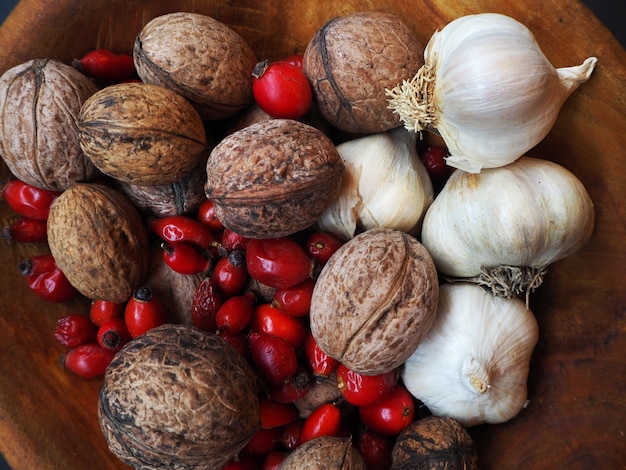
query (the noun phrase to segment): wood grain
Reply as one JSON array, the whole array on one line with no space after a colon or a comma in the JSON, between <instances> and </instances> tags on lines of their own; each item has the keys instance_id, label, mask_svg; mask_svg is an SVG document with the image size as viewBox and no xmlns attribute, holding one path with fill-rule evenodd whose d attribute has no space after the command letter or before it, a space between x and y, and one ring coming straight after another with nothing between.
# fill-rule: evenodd
<instances>
[{"instance_id":1,"label":"wood grain","mask_svg":"<svg viewBox=\"0 0 626 470\"><path fill-rule=\"evenodd\" d=\"M547 468L554 469L624 468L626 464L626 385L624 379L626 360L626 193L623 179L626 174L626 53L599 21L579 2L564 0L522 0L515 2L489 0L359 1L273 1L268 6L254 1L149 0L22 0L0 30L0 72L34 57L55 57L67 62L98 46L128 52L140 27L157 14L179 10L206 13L238 30L261 58L279 58L303 50L316 29L332 17L360 10L387 11L401 16L425 44L432 33L450 20L465 14L492 11L508 14L529 26L549 59L558 67L578 64L592 54L600 60L593 77L567 101L551 134L529 154L557 161L573 171L587 187L596 206L597 224L593 238L581 252L553 265L545 282L531 302L540 325L540 341L532 359L528 406L518 417L505 424L470 429L480 448L481 465L485 469ZM78 379L56 364L62 350L51 335L57 318L73 311L85 311L88 304L82 300L63 305L45 304L28 291L16 267L21 260L46 249L37 245L14 245L0 240L2 294L0 298L0 449L14 469L126 469L107 449L98 426L96 408L99 381ZM0 204L0 223L5 226L15 216L4 203ZM11 176L3 163L0 170L2 180Z\"/></svg>"}]
</instances>

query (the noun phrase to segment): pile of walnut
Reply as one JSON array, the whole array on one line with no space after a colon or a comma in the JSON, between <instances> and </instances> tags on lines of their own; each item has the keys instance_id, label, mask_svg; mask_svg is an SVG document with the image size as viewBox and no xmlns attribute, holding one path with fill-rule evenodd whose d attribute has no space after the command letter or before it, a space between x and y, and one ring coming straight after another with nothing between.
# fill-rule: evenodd
<instances>
[{"instance_id":1,"label":"pile of walnut","mask_svg":"<svg viewBox=\"0 0 626 470\"><path fill-rule=\"evenodd\" d=\"M148 283L168 306L171 325L156 328L128 343L116 356L106 373L100 395L99 417L111 450L134 468L218 468L233 461L259 428L259 379L250 364L219 336L190 326L191 298L204 276L181 275L163 267L159 250L152 246L146 223L147 217L194 213L207 197L213 201L223 226L249 239L290 236L311 228L340 191L344 166L335 144L355 136L386 131L400 126L399 118L389 110L385 90L413 77L423 63L423 46L397 17L380 13L360 13L330 21L318 31L304 54L303 68L313 87L316 108L302 120L272 119L262 113L259 123L247 119L255 111L250 74L258 59L240 36L215 19L190 13L177 13L153 19L137 36L133 55L141 82L118 83L99 88L75 68L55 60L35 59L8 71L0 78L1 155L15 177L39 187L63 191L53 206L48 223L48 245L59 267L83 296L119 303L127 301L135 289ZM357 242L349 242L318 276L311 309L311 330L326 353L364 374L379 374L400 368L433 323L438 301L438 280L434 263L417 239L401 232L381 229L364 232ZM434 419L404 430L391 468L414 468L432 457L435 467L476 468L478 458L469 434L454 421ZM366 468L365 460L349 439L335 436L315 438L287 456L283 468Z\"/></svg>"}]
</instances>

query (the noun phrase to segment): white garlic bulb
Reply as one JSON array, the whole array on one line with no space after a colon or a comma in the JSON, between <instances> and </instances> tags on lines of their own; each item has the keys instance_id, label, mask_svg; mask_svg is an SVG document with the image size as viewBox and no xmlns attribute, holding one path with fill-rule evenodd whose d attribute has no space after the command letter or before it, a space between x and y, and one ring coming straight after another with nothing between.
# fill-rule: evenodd
<instances>
[{"instance_id":1,"label":"white garlic bulb","mask_svg":"<svg viewBox=\"0 0 626 470\"><path fill-rule=\"evenodd\" d=\"M494 294L507 297L523 293L528 294L541 284L543 275L550 264L579 250L591 237L595 220L593 203L583 184L567 169L551 161L524 156L507 166L484 170L477 175L456 169L427 211L422 225L421 240L431 255L439 271L448 277L469 279L492 289Z\"/></svg>"},{"instance_id":2,"label":"white garlic bulb","mask_svg":"<svg viewBox=\"0 0 626 470\"><path fill-rule=\"evenodd\" d=\"M424 403L434 415L453 418L467 427L483 423L499 423L507 421L517 415L527 403L527 382L532 352L538 340L538 325L533 314L519 298L506 299L491 295L475 284L463 283L441 284L437 315L434 324L420 344L403 366L402 379L409 392Z\"/></svg>"},{"instance_id":3,"label":"white garlic bulb","mask_svg":"<svg viewBox=\"0 0 626 470\"><path fill-rule=\"evenodd\" d=\"M336 147L345 165L340 193L337 199L326 209L317 222L317 228L331 233L343 240L352 239L358 230L366 230L376 228L396 229L413 235L418 232L426 208L432 203L434 196L432 183L425 167L419 158L416 148L416 134L399 127L391 131L361 137L340 144Z\"/></svg>"},{"instance_id":4,"label":"white garlic bulb","mask_svg":"<svg viewBox=\"0 0 626 470\"><path fill-rule=\"evenodd\" d=\"M411 81L405 81L391 90L387 90L390 108L399 114L407 129L418 132L434 127L447 144L451 156L447 160L448 165L470 172L478 172L483 168L492 168L510 163L524 154L542 140L553 126L563 103L580 84L589 80L598 58L590 57L578 66L555 69L542 52L530 30L515 19L502 14L486 13L460 17L433 34L425 49L425 64Z\"/></svg>"}]
</instances>

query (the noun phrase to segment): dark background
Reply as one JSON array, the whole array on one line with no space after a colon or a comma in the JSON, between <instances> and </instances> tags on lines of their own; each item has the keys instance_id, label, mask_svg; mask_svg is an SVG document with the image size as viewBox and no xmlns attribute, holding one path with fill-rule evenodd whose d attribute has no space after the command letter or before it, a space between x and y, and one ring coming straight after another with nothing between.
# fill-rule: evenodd
<instances>
[{"instance_id":1,"label":"dark background","mask_svg":"<svg viewBox=\"0 0 626 470\"><path fill-rule=\"evenodd\" d=\"M622 0L583 0L583 2L606 26L613 34L620 43L626 48L626 11L626 1ZM17 0L0 0L0 23L3 21L17 2ZM1 457L0 455L0 470L11 470ZM589 38L592 43L594 38Z\"/></svg>"}]
</instances>

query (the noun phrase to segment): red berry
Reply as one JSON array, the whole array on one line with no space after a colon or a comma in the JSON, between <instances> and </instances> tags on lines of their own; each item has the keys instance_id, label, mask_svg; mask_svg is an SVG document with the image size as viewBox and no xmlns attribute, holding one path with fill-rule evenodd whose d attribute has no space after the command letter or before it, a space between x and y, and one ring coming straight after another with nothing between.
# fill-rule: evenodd
<instances>
[{"instance_id":1,"label":"red berry","mask_svg":"<svg viewBox=\"0 0 626 470\"><path fill-rule=\"evenodd\" d=\"M198 274L208 271L211 262L197 249L190 244L182 243L162 243L161 246L163 249L163 259L168 266L175 271L181 274Z\"/></svg>"},{"instance_id":2,"label":"red berry","mask_svg":"<svg viewBox=\"0 0 626 470\"><path fill-rule=\"evenodd\" d=\"M301 69L302 67L303 59L303 55L301 54L294 54L290 56L289 56L283 60Z\"/></svg>"},{"instance_id":3,"label":"red berry","mask_svg":"<svg viewBox=\"0 0 626 470\"><path fill-rule=\"evenodd\" d=\"M215 332L217 331L216 315L223 302L221 294L214 281L209 278L205 278L199 285L194 294L192 301L191 311L192 321L195 326L206 331Z\"/></svg>"},{"instance_id":4,"label":"red berry","mask_svg":"<svg viewBox=\"0 0 626 470\"><path fill-rule=\"evenodd\" d=\"M240 293L245 286L248 279L248 274L246 269L245 254L242 250L233 250L227 255L218 259L211 274L212 278L225 297L230 297Z\"/></svg>"},{"instance_id":5,"label":"red berry","mask_svg":"<svg viewBox=\"0 0 626 470\"><path fill-rule=\"evenodd\" d=\"M392 390L375 403L368 405L359 407L359 415L364 424L375 432L384 435L397 435L413 421L415 413L415 404L412 396L403 385L397 384Z\"/></svg>"},{"instance_id":6,"label":"red berry","mask_svg":"<svg viewBox=\"0 0 626 470\"><path fill-rule=\"evenodd\" d=\"M391 438L376 433L369 429L365 429L364 431L356 435L354 445L356 449L360 452L367 465L367 470L390 470L392 463L392 458L391 458L394 442Z\"/></svg>"},{"instance_id":7,"label":"red berry","mask_svg":"<svg viewBox=\"0 0 626 470\"><path fill-rule=\"evenodd\" d=\"M343 243L335 236L327 232L315 232L310 235L307 238L304 245L309 256L310 256L323 266L329 259Z\"/></svg>"},{"instance_id":8,"label":"red berry","mask_svg":"<svg viewBox=\"0 0 626 470\"><path fill-rule=\"evenodd\" d=\"M224 227L222 223L219 219L215 210L215 206L212 200L207 199L202 202L196 214L196 219L201 223L208 227L212 232L222 231Z\"/></svg>"},{"instance_id":9,"label":"red berry","mask_svg":"<svg viewBox=\"0 0 626 470\"><path fill-rule=\"evenodd\" d=\"M304 346L304 354L309 368L314 375L327 376L336 370L339 365L339 361L329 356L320 348L312 334L309 331Z\"/></svg>"},{"instance_id":10,"label":"red berry","mask_svg":"<svg viewBox=\"0 0 626 470\"><path fill-rule=\"evenodd\" d=\"M271 451L264 458L262 466L262 470L280 470L282 463L285 459L287 454L285 451Z\"/></svg>"},{"instance_id":11,"label":"red berry","mask_svg":"<svg viewBox=\"0 0 626 470\"><path fill-rule=\"evenodd\" d=\"M290 423L296 419L298 415L297 409L292 404L279 403L265 397L261 396L259 400L259 409L261 425L262 428L271 428L284 426Z\"/></svg>"},{"instance_id":12,"label":"red berry","mask_svg":"<svg viewBox=\"0 0 626 470\"><path fill-rule=\"evenodd\" d=\"M254 294L250 293L246 293L231 297L226 299L216 311L215 316L216 330L222 332L226 332L232 335L244 331L248 326L253 315L255 298Z\"/></svg>"},{"instance_id":13,"label":"red berry","mask_svg":"<svg viewBox=\"0 0 626 470\"><path fill-rule=\"evenodd\" d=\"M256 431L255 433L247 443L242 450L243 454L258 456L263 456L274 450L276 450L280 447L282 440L282 427L275 427L273 428L262 428Z\"/></svg>"},{"instance_id":14,"label":"red berry","mask_svg":"<svg viewBox=\"0 0 626 470\"><path fill-rule=\"evenodd\" d=\"M253 331L248 336L252 360L258 369L262 378L266 379L269 384L274 385L278 385L287 380L297 372L298 366L297 356L292 346L285 340L279 337Z\"/></svg>"},{"instance_id":15,"label":"red berry","mask_svg":"<svg viewBox=\"0 0 626 470\"><path fill-rule=\"evenodd\" d=\"M252 74L253 94L256 102L263 111L274 118L300 119L309 112L312 102L312 90L307 78L300 67L286 61L279 61L271 63L266 60L256 65Z\"/></svg>"},{"instance_id":16,"label":"red berry","mask_svg":"<svg viewBox=\"0 0 626 470\"><path fill-rule=\"evenodd\" d=\"M298 447L301 442L301 433L304 422L304 419L299 418L283 427L282 444L286 450L291 451Z\"/></svg>"},{"instance_id":17,"label":"red berry","mask_svg":"<svg viewBox=\"0 0 626 470\"><path fill-rule=\"evenodd\" d=\"M126 305L124 313L124 318L128 331L133 339L149 330L158 326L163 325L166 321L165 309L159 298L153 295L152 291L147 287L140 287L134 291L133 295Z\"/></svg>"},{"instance_id":18,"label":"red berry","mask_svg":"<svg viewBox=\"0 0 626 470\"><path fill-rule=\"evenodd\" d=\"M350 403L357 406L365 406L376 402L389 393L397 382L397 371L393 370L388 372L376 375L364 375L351 370L343 364L339 364L337 368L337 380L338 386L344 398Z\"/></svg>"},{"instance_id":19,"label":"red berry","mask_svg":"<svg viewBox=\"0 0 626 470\"><path fill-rule=\"evenodd\" d=\"M312 261L306 254L300 244L290 237L277 237L279 238L252 239L248 242L246 250L246 261L248 273L259 282L273 288L287 288L297 285L310 276Z\"/></svg>"},{"instance_id":20,"label":"red berry","mask_svg":"<svg viewBox=\"0 0 626 470\"><path fill-rule=\"evenodd\" d=\"M112 360L115 354L114 352L105 350L95 343L85 343L70 349L62 356L61 361L62 365L67 369L84 378L93 378L103 376L106 369Z\"/></svg>"},{"instance_id":21,"label":"red berry","mask_svg":"<svg viewBox=\"0 0 626 470\"><path fill-rule=\"evenodd\" d=\"M339 435L341 424L341 413L338 407L331 403L324 403L313 410L310 415L306 418L302 428L300 440L302 444L310 440L323 436L335 436Z\"/></svg>"},{"instance_id":22,"label":"red berry","mask_svg":"<svg viewBox=\"0 0 626 470\"><path fill-rule=\"evenodd\" d=\"M227 228L225 228L222 233L220 240L220 251L224 252L223 256L224 255L234 250L240 250L245 251L248 243L250 239L238 234Z\"/></svg>"},{"instance_id":23,"label":"red berry","mask_svg":"<svg viewBox=\"0 0 626 470\"><path fill-rule=\"evenodd\" d=\"M19 264L19 268L21 272L26 278L29 288L37 295L46 301L58 303L67 301L78 295L78 291L71 284L62 271L58 268L52 255L48 253L47 254L35 255Z\"/></svg>"},{"instance_id":24,"label":"red berry","mask_svg":"<svg viewBox=\"0 0 626 470\"><path fill-rule=\"evenodd\" d=\"M91 322L98 327L110 320L114 318L119 318L123 317L125 307L125 303L115 303L105 300L97 299L92 301L89 314Z\"/></svg>"},{"instance_id":25,"label":"red berry","mask_svg":"<svg viewBox=\"0 0 626 470\"><path fill-rule=\"evenodd\" d=\"M72 348L86 343L95 342L97 330L88 317L80 314L70 314L57 320L54 335L60 344L66 347Z\"/></svg>"},{"instance_id":26,"label":"red berry","mask_svg":"<svg viewBox=\"0 0 626 470\"><path fill-rule=\"evenodd\" d=\"M285 340L297 351L304 345L308 330L307 324L301 318L288 316L267 302L256 306L254 309L250 325L251 330L279 337Z\"/></svg>"},{"instance_id":27,"label":"red berry","mask_svg":"<svg viewBox=\"0 0 626 470\"><path fill-rule=\"evenodd\" d=\"M169 243L180 243L182 242L190 244L201 250L206 249L212 246L215 240L211 231L207 226L188 216L180 215L174 215L160 218L154 217L150 218L148 222L149 229L160 238Z\"/></svg>"},{"instance_id":28,"label":"red berry","mask_svg":"<svg viewBox=\"0 0 626 470\"><path fill-rule=\"evenodd\" d=\"M247 360L250 359L250 352L249 343L246 335L241 333L233 334L227 332L223 332L219 335L236 350Z\"/></svg>"},{"instance_id":29,"label":"red berry","mask_svg":"<svg viewBox=\"0 0 626 470\"><path fill-rule=\"evenodd\" d=\"M78 61L79 69L87 75L94 78L110 82L118 82L132 77L136 72L134 64L133 57L127 54L118 54L106 49L97 49L89 52Z\"/></svg>"},{"instance_id":30,"label":"red berry","mask_svg":"<svg viewBox=\"0 0 626 470\"><path fill-rule=\"evenodd\" d=\"M445 159L447 156L447 151L444 147L438 146L429 146L420 152L420 158L434 184L440 184L449 176L450 168L447 164Z\"/></svg>"},{"instance_id":31,"label":"red berry","mask_svg":"<svg viewBox=\"0 0 626 470\"><path fill-rule=\"evenodd\" d=\"M311 387L312 381L310 374L303 366L298 365L298 370L294 375L281 383L277 385L269 385L269 395L272 400L279 403L293 403L302 398L308 393Z\"/></svg>"},{"instance_id":32,"label":"red berry","mask_svg":"<svg viewBox=\"0 0 626 470\"><path fill-rule=\"evenodd\" d=\"M2 197L13 211L24 217L41 220L47 220L51 205L54 201L61 193L60 191L54 191L40 188L16 179L7 181L2 190Z\"/></svg>"},{"instance_id":33,"label":"red berry","mask_svg":"<svg viewBox=\"0 0 626 470\"><path fill-rule=\"evenodd\" d=\"M97 336L97 342L103 349L115 352L119 351L126 343L132 339L124 318L120 317L116 317L107 321L98 329Z\"/></svg>"},{"instance_id":34,"label":"red berry","mask_svg":"<svg viewBox=\"0 0 626 470\"><path fill-rule=\"evenodd\" d=\"M296 285L288 288L275 290L273 298L272 305L281 311L291 316L305 316L309 313L313 291L316 282L311 278L308 278Z\"/></svg>"},{"instance_id":35,"label":"red berry","mask_svg":"<svg viewBox=\"0 0 626 470\"><path fill-rule=\"evenodd\" d=\"M47 242L47 220L34 219L26 217L21 217L3 229L2 235L5 240L21 243L43 243Z\"/></svg>"}]
</instances>

